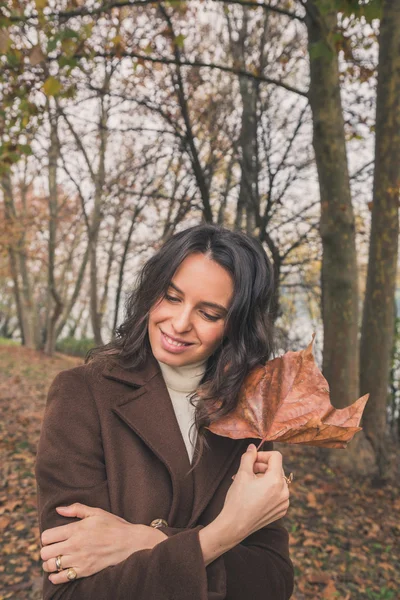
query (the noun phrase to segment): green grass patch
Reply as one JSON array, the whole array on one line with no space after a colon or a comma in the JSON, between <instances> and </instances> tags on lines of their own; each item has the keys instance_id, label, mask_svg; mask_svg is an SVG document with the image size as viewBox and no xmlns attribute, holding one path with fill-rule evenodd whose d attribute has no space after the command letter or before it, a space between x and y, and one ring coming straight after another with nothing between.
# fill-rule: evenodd
<instances>
[{"instance_id":1,"label":"green grass patch","mask_svg":"<svg viewBox=\"0 0 400 600\"><path fill-rule=\"evenodd\" d=\"M67 337L58 341L56 345L56 351L67 355L81 357L85 357L88 351L96 346L94 339L90 338L86 338L76 339L72 337Z\"/></svg>"},{"instance_id":2,"label":"green grass patch","mask_svg":"<svg viewBox=\"0 0 400 600\"><path fill-rule=\"evenodd\" d=\"M379 542L375 542L371 544L371 547L375 550L382 550L382 544L379 543Z\"/></svg>"},{"instance_id":3,"label":"green grass patch","mask_svg":"<svg viewBox=\"0 0 400 600\"><path fill-rule=\"evenodd\" d=\"M30 448L30 442L25 440L22 441L17 443L16 446L16 447L18 451L22 451L27 449Z\"/></svg>"},{"instance_id":4,"label":"green grass patch","mask_svg":"<svg viewBox=\"0 0 400 600\"><path fill-rule=\"evenodd\" d=\"M366 592L366 598L368 598L368 600L394 600L396 596L395 595L395 591L390 589L385 586L385 587L381 588L378 592L371 589L372 588L367 588L365 594Z\"/></svg>"},{"instance_id":5,"label":"green grass patch","mask_svg":"<svg viewBox=\"0 0 400 600\"><path fill-rule=\"evenodd\" d=\"M19 341L7 338L1 337L0 338L0 346L20 346L21 344Z\"/></svg>"}]
</instances>

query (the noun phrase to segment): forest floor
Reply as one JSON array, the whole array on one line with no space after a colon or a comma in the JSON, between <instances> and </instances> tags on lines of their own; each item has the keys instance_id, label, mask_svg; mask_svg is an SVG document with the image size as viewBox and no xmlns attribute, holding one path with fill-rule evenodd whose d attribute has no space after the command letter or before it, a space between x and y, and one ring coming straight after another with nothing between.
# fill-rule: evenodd
<instances>
[{"instance_id":1,"label":"forest floor","mask_svg":"<svg viewBox=\"0 0 400 600\"><path fill-rule=\"evenodd\" d=\"M291 556L295 567L295 590L291 600L398 600L400 596L400 487L398 483L373 486L368 479L347 476L338 469L331 469L324 464L315 448L293 445L275 444L275 448L283 453L285 473L294 472L289 510L284 520L290 535ZM48 387L58 372L81 363L80 359L59 355L50 358L39 352L30 351L16 346L0 346L0 532L0 600L39 600L41 596L41 582L42 576L34 467L36 452Z\"/></svg>"}]
</instances>

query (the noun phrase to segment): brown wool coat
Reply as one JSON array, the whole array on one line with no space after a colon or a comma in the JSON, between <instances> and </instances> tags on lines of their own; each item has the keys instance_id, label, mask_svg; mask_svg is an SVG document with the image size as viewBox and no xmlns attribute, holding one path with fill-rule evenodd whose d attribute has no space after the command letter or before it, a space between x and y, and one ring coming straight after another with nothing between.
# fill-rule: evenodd
<instances>
[{"instance_id":1,"label":"brown wool coat","mask_svg":"<svg viewBox=\"0 0 400 600\"><path fill-rule=\"evenodd\" d=\"M167 389L157 362L152 355L144 369L134 370L115 363L90 363L59 373L50 387L35 467L37 481L40 531L78 520L59 516L54 507L77 502L100 508L120 516L132 523L149 525L153 519L164 518L170 527L162 529L169 537L153 548L136 552L120 563L89 577L54 586L44 572L44 599L113 600L289 600L293 590L293 566L289 556L288 534L280 519L258 531L205 567L199 540L199 530L213 520L221 510L234 473L238 470L241 456L251 440L234 440L216 435L206 430L210 449L206 449L196 470L187 476L191 465ZM267 443L263 449L272 450L272 443Z\"/></svg>"}]
</instances>

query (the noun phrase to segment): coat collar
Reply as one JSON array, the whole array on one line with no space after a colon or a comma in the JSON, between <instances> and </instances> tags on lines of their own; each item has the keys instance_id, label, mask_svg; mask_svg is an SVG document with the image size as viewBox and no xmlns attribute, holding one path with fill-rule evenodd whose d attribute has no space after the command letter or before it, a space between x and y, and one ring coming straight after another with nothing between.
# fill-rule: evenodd
<instances>
[{"instance_id":1,"label":"coat collar","mask_svg":"<svg viewBox=\"0 0 400 600\"><path fill-rule=\"evenodd\" d=\"M103 373L104 377L123 383L132 388L117 400L112 410L131 428L165 465L170 475L173 488L173 500L168 520L170 526L193 526L211 499L241 447L237 440L215 435L206 429L206 439L210 448L205 447L200 461L193 473L193 480L188 475L191 466L185 445L167 388L157 361L151 354L144 367L132 369L126 364L111 363ZM183 520L182 510L190 496L194 501L190 511ZM182 520L187 521L181 524Z\"/></svg>"},{"instance_id":2,"label":"coat collar","mask_svg":"<svg viewBox=\"0 0 400 600\"><path fill-rule=\"evenodd\" d=\"M159 366L154 356L151 354L145 364L140 367L131 367L128 360L121 361L111 360L104 369L103 375L108 379L119 381L135 388L145 385L155 376L160 372Z\"/></svg>"}]
</instances>

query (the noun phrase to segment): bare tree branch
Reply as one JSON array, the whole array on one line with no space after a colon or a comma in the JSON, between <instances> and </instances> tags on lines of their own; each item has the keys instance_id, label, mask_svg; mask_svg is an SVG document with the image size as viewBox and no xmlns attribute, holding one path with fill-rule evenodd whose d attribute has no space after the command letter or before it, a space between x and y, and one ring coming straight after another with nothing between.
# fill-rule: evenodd
<instances>
[{"instance_id":1,"label":"bare tree branch","mask_svg":"<svg viewBox=\"0 0 400 600\"><path fill-rule=\"evenodd\" d=\"M195 142L192 125L184 83L182 76L181 67L182 62L180 49L175 41L175 36L172 22L170 17L164 6L160 5L160 12L166 21L171 34L176 67L176 70L173 76L176 86L176 93L182 116L185 125L186 141L190 151L189 154L196 179L201 195L203 203L203 215L206 222L213 222L213 216L210 202L209 189L201 163L198 151Z\"/></svg>"},{"instance_id":2,"label":"bare tree branch","mask_svg":"<svg viewBox=\"0 0 400 600\"><path fill-rule=\"evenodd\" d=\"M62 11L55 11L47 13L46 17L50 19L59 19L65 21L75 17L88 16L98 16L115 8L134 7L138 7L152 5L156 7L162 4L161 0L118 0L113 2L107 2L96 8L90 8L83 6L72 10ZM246 7L257 8L276 13L299 21L304 22L304 17L289 10L265 3L245 0L211 0L221 4L232 4L241 5ZM30 15L11 15L8 19L12 22L27 22L38 18L36 14ZM175 0L176 4L186 4L188 0Z\"/></svg>"},{"instance_id":3,"label":"bare tree branch","mask_svg":"<svg viewBox=\"0 0 400 600\"><path fill-rule=\"evenodd\" d=\"M179 64L180 67L188 66L189 67L208 68L249 78L257 81L275 85L306 98L308 98L308 92L294 87L282 81L260 74L242 69L210 62L209 63L198 60L189 61L181 58ZM124 58L135 58L138 60L155 64L176 65L177 63L176 58L167 58L150 56L133 52L119 52L117 57ZM99 52L94 56L104 58L115 58L115 53ZM75 58L84 58L84 56L77 54ZM59 56L50 60L57 60L61 57Z\"/></svg>"},{"instance_id":4,"label":"bare tree branch","mask_svg":"<svg viewBox=\"0 0 400 600\"><path fill-rule=\"evenodd\" d=\"M301 245L303 241L307 239L310 234L311 231L319 231L319 223L313 223L305 233L298 237L296 241L283 253L282 257L282 261L285 261L289 254L294 250ZM286 263L289 264L296 264L294 263Z\"/></svg>"}]
</instances>

